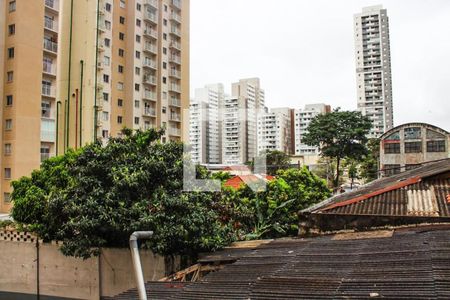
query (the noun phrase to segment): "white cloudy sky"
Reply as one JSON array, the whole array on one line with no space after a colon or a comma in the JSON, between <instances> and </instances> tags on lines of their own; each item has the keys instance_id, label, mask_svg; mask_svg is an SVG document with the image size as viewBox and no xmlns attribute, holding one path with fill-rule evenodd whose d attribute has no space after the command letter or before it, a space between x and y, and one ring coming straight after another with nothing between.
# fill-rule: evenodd
<instances>
[{"instance_id":1,"label":"white cloudy sky","mask_svg":"<svg viewBox=\"0 0 450 300\"><path fill-rule=\"evenodd\" d=\"M428 122L450 131L450 0L444 0L292 0L191 0L191 91L208 83L222 82L229 93L230 84L240 78L259 77L266 92L266 104L270 107L288 106L298 108L307 103L323 102L351 110L356 109L356 96L353 27L353 14L359 12L363 6L382 4L388 11L390 23L395 125L415 121Z\"/></svg>"}]
</instances>

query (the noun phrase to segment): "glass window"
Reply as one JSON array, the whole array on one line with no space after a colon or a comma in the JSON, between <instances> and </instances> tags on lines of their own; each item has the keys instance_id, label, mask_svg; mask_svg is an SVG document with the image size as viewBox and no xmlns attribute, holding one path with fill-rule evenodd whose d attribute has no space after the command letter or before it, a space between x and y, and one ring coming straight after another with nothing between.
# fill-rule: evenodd
<instances>
[{"instance_id":1,"label":"glass window","mask_svg":"<svg viewBox=\"0 0 450 300\"><path fill-rule=\"evenodd\" d=\"M40 151L41 158L41 162L49 158L50 158L50 146L41 144Z\"/></svg>"},{"instance_id":2,"label":"glass window","mask_svg":"<svg viewBox=\"0 0 450 300\"><path fill-rule=\"evenodd\" d=\"M445 139L445 135L444 135L433 130L431 130L427 129L426 136L427 139Z\"/></svg>"},{"instance_id":3,"label":"glass window","mask_svg":"<svg viewBox=\"0 0 450 300\"><path fill-rule=\"evenodd\" d=\"M123 106L123 100L122 99L118 99L118 106L121 107Z\"/></svg>"},{"instance_id":4,"label":"glass window","mask_svg":"<svg viewBox=\"0 0 450 300\"><path fill-rule=\"evenodd\" d=\"M105 101L109 101L109 94L107 93L103 93L103 100Z\"/></svg>"},{"instance_id":5,"label":"glass window","mask_svg":"<svg viewBox=\"0 0 450 300\"><path fill-rule=\"evenodd\" d=\"M10 35L14 35L15 33L15 24L10 24L12 25L8 25L8 34Z\"/></svg>"},{"instance_id":6,"label":"glass window","mask_svg":"<svg viewBox=\"0 0 450 300\"><path fill-rule=\"evenodd\" d=\"M446 152L445 149L445 140L440 140L436 141L427 141L427 152Z\"/></svg>"},{"instance_id":7,"label":"glass window","mask_svg":"<svg viewBox=\"0 0 450 300\"><path fill-rule=\"evenodd\" d=\"M125 8L126 6L125 0L120 0L120 6L121 8Z\"/></svg>"},{"instance_id":8,"label":"glass window","mask_svg":"<svg viewBox=\"0 0 450 300\"><path fill-rule=\"evenodd\" d=\"M140 107L140 103L139 100L135 100L135 106L134 104L135 108L139 108Z\"/></svg>"},{"instance_id":9,"label":"glass window","mask_svg":"<svg viewBox=\"0 0 450 300\"><path fill-rule=\"evenodd\" d=\"M10 155L12 152L12 145L9 143L5 143L4 146L4 155Z\"/></svg>"},{"instance_id":10,"label":"glass window","mask_svg":"<svg viewBox=\"0 0 450 300\"><path fill-rule=\"evenodd\" d=\"M4 178L7 179L11 179L11 168L4 168Z\"/></svg>"},{"instance_id":11,"label":"glass window","mask_svg":"<svg viewBox=\"0 0 450 300\"><path fill-rule=\"evenodd\" d=\"M104 121L108 121L109 119L109 113L105 111L103 111L102 114L102 120Z\"/></svg>"},{"instance_id":12,"label":"glass window","mask_svg":"<svg viewBox=\"0 0 450 300\"><path fill-rule=\"evenodd\" d=\"M139 117L135 117L134 119L134 123L135 125L139 125Z\"/></svg>"},{"instance_id":13,"label":"glass window","mask_svg":"<svg viewBox=\"0 0 450 300\"><path fill-rule=\"evenodd\" d=\"M401 172L401 168L399 164L387 164L385 165L384 166L383 171L385 175L385 176L389 176L393 175L398 174Z\"/></svg>"},{"instance_id":14,"label":"glass window","mask_svg":"<svg viewBox=\"0 0 450 300\"><path fill-rule=\"evenodd\" d=\"M13 126L12 123L12 119L6 119L5 122L5 130L11 130Z\"/></svg>"},{"instance_id":15,"label":"glass window","mask_svg":"<svg viewBox=\"0 0 450 300\"><path fill-rule=\"evenodd\" d=\"M16 1L14 0L15 1L10 1L9 4L9 12L14 12L16 9Z\"/></svg>"},{"instance_id":16,"label":"glass window","mask_svg":"<svg viewBox=\"0 0 450 300\"><path fill-rule=\"evenodd\" d=\"M405 153L421 153L422 151L422 142L405 142Z\"/></svg>"},{"instance_id":17,"label":"glass window","mask_svg":"<svg viewBox=\"0 0 450 300\"><path fill-rule=\"evenodd\" d=\"M8 71L7 74L7 82L9 83L13 81L13 71Z\"/></svg>"},{"instance_id":18,"label":"glass window","mask_svg":"<svg viewBox=\"0 0 450 300\"><path fill-rule=\"evenodd\" d=\"M6 98L6 106L12 106L13 104L13 95L7 95Z\"/></svg>"},{"instance_id":19,"label":"glass window","mask_svg":"<svg viewBox=\"0 0 450 300\"><path fill-rule=\"evenodd\" d=\"M400 143L388 143L384 144L384 152L385 154L400 153Z\"/></svg>"},{"instance_id":20,"label":"glass window","mask_svg":"<svg viewBox=\"0 0 450 300\"><path fill-rule=\"evenodd\" d=\"M14 47L10 47L12 48L8 48L7 52L8 54L8 59L10 59L14 58Z\"/></svg>"},{"instance_id":21,"label":"glass window","mask_svg":"<svg viewBox=\"0 0 450 300\"><path fill-rule=\"evenodd\" d=\"M46 118L50 118L51 114L51 106L50 102L46 101L42 101L41 104L41 117Z\"/></svg>"},{"instance_id":22,"label":"glass window","mask_svg":"<svg viewBox=\"0 0 450 300\"><path fill-rule=\"evenodd\" d=\"M10 203L11 201L10 193L6 192L4 194L3 200L4 198L4 203Z\"/></svg>"},{"instance_id":23,"label":"glass window","mask_svg":"<svg viewBox=\"0 0 450 300\"><path fill-rule=\"evenodd\" d=\"M118 116L117 119L117 123L121 124L122 122L122 116Z\"/></svg>"},{"instance_id":24,"label":"glass window","mask_svg":"<svg viewBox=\"0 0 450 300\"><path fill-rule=\"evenodd\" d=\"M411 127L409 128L405 128L404 131L404 135L405 139L420 139L421 137L421 128L419 127Z\"/></svg>"}]
</instances>

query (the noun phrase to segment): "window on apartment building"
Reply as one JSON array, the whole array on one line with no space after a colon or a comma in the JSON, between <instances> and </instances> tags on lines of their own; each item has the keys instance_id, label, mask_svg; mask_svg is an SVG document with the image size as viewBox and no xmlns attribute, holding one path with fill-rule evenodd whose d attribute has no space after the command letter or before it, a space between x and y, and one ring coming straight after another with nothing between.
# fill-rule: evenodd
<instances>
[{"instance_id":1,"label":"window on apartment building","mask_svg":"<svg viewBox=\"0 0 450 300\"><path fill-rule=\"evenodd\" d=\"M163 62L163 69L167 69L167 63L165 62Z\"/></svg>"},{"instance_id":2,"label":"window on apartment building","mask_svg":"<svg viewBox=\"0 0 450 300\"><path fill-rule=\"evenodd\" d=\"M167 54L167 48L165 47L163 47L163 54Z\"/></svg>"},{"instance_id":3,"label":"window on apartment building","mask_svg":"<svg viewBox=\"0 0 450 300\"><path fill-rule=\"evenodd\" d=\"M401 168L399 164L386 164L383 169L385 176L391 176L397 174L399 174L401 172Z\"/></svg>"},{"instance_id":4,"label":"window on apartment building","mask_svg":"<svg viewBox=\"0 0 450 300\"><path fill-rule=\"evenodd\" d=\"M120 24L125 24L125 18L126 17L120 16L119 20Z\"/></svg>"},{"instance_id":5,"label":"window on apartment building","mask_svg":"<svg viewBox=\"0 0 450 300\"><path fill-rule=\"evenodd\" d=\"M123 106L123 99L118 99L118 106L121 107Z\"/></svg>"},{"instance_id":6,"label":"window on apartment building","mask_svg":"<svg viewBox=\"0 0 450 300\"><path fill-rule=\"evenodd\" d=\"M118 82L117 85L117 89L121 91L124 89L124 85L123 82Z\"/></svg>"},{"instance_id":7,"label":"window on apartment building","mask_svg":"<svg viewBox=\"0 0 450 300\"><path fill-rule=\"evenodd\" d=\"M405 153L421 153L422 151L422 142L406 142L404 143L405 147Z\"/></svg>"},{"instance_id":8,"label":"window on apartment building","mask_svg":"<svg viewBox=\"0 0 450 300\"><path fill-rule=\"evenodd\" d=\"M400 143L385 143L384 146L384 153L387 154L400 153Z\"/></svg>"},{"instance_id":9,"label":"window on apartment building","mask_svg":"<svg viewBox=\"0 0 450 300\"><path fill-rule=\"evenodd\" d=\"M7 179L11 179L11 168L4 168L4 178Z\"/></svg>"},{"instance_id":10,"label":"window on apartment building","mask_svg":"<svg viewBox=\"0 0 450 300\"><path fill-rule=\"evenodd\" d=\"M107 30L111 30L111 22L106 20L105 21L105 27Z\"/></svg>"},{"instance_id":11,"label":"window on apartment building","mask_svg":"<svg viewBox=\"0 0 450 300\"><path fill-rule=\"evenodd\" d=\"M139 43L141 42L141 36L140 35L136 35L136 42Z\"/></svg>"},{"instance_id":12,"label":"window on apartment building","mask_svg":"<svg viewBox=\"0 0 450 300\"><path fill-rule=\"evenodd\" d=\"M107 12L111 12L111 4L110 3L106 3L105 5L105 9Z\"/></svg>"},{"instance_id":13,"label":"window on apartment building","mask_svg":"<svg viewBox=\"0 0 450 300\"><path fill-rule=\"evenodd\" d=\"M162 109L162 113L165 114L167 110L165 106L163 106Z\"/></svg>"},{"instance_id":14,"label":"window on apartment building","mask_svg":"<svg viewBox=\"0 0 450 300\"><path fill-rule=\"evenodd\" d=\"M125 68L121 65L118 65L118 71L119 73L123 73L124 69Z\"/></svg>"},{"instance_id":15,"label":"window on apartment building","mask_svg":"<svg viewBox=\"0 0 450 300\"><path fill-rule=\"evenodd\" d=\"M141 27L141 20L140 19L136 19L136 25L137 27Z\"/></svg>"},{"instance_id":16,"label":"window on apartment building","mask_svg":"<svg viewBox=\"0 0 450 300\"><path fill-rule=\"evenodd\" d=\"M4 146L4 155L11 155L12 151L12 145L9 143L5 143Z\"/></svg>"},{"instance_id":17,"label":"window on apartment building","mask_svg":"<svg viewBox=\"0 0 450 300\"><path fill-rule=\"evenodd\" d=\"M124 40L125 34L121 32L119 32L119 38L120 40Z\"/></svg>"},{"instance_id":18,"label":"window on apartment building","mask_svg":"<svg viewBox=\"0 0 450 300\"><path fill-rule=\"evenodd\" d=\"M164 5L164 10L166 13L168 9L167 5Z\"/></svg>"},{"instance_id":19,"label":"window on apartment building","mask_svg":"<svg viewBox=\"0 0 450 300\"><path fill-rule=\"evenodd\" d=\"M125 0L120 0L120 6L121 8L125 8L126 6Z\"/></svg>"},{"instance_id":20,"label":"window on apartment building","mask_svg":"<svg viewBox=\"0 0 450 300\"><path fill-rule=\"evenodd\" d=\"M165 33L163 33L163 39L166 40L167 40L167 34Z\"/></svg>"},{"instance_id":21,"label":"window on apartment building","mask_svg":"<svg viewBox=\"0 0 450 300\"><path fill-rule=\"evenodd\" d=\"M163 76L162 81L165 85L167 82L167 81L166 77L164 77Z\"/></svg>"},{"instance_id":22,"label":"window on apartment building","mask_svg":"<svg viewBox=\"0 0 450 300\"><path fill-rule=\"evenodd\" d=\"M135 67L135 75L140 75L140 68L139 67Z\"/></svg>"},{"instance_id":23,"label":"window on apartment building","mask_svg":"<svg viewBox=\"0 0 450 300\"><path fill-rule=\"evenodd\" d=\"M135 125L139 125L139 117L135 117L134 119L134 123Z\"/></svg>"},{"instance_id":24,"label":"window on apartment building","mask_svg":"<svg viewBox=\"0 0 450 300\"><path fill-rule=\"evenodd\" d=\"M103 80L105 83L109 83L109 75L105 74L103 74Z\"/></svg>"},{"instance_id":25,"label":"window on apartment building","mask_svg":"<svg viewBox=\"0 0 450 300\"><path fill-rule=\"evenodd\" d=\"M104 41L105 46L109 48L110 46L110 39L109 38L105 38Z\"/></svg>"},{"instance_id":26,"label":"window on apartment building","mask_svg":"<svg viewBox=\"0 0 450 300\"><path fill-rule=\"evenodd\" d=\"M105 101L109 101L109 94L107 93L103 93L103 100Z\"/></svg>"},{"instance_id":27,"label":"window on apartment building","mask_svg":"<svg viewBox=\"0 0 450 300\"><path fill-rule=\"evenodd\" d=\"M118 116L117 118L117 122L118 124L122 124L122 116Z\"/></svg>"},{"instance_id":28,"label":"window on apartment building","mask_svg":"<svg viewBox=\"0 0 450 300\"><path fill-rule=\"evenodd\" d=\"M103 60L105 66L109 66L110 64L110 57L106 56L105 57L104 55Z\"/></svg>"},{"instance_id":29,"label":"window on apartment building","mask_svg":"<svg viewBox=\"0 0 450 300\"><path fill-rule=\"evenodd\" d=\"M13 104L13 95L7 95L6 98L6 106L12 106Z\"/></svg>"},{"instance_id":30,"label":"window on apartment building","mask_svg":"<svg viewBox=\"0 0 450 300\"><path fill-rule=\"evenodd\" d=\"M13 126L12 121L12 119L6 119L5 122L5 130L11 130Z\"/></svg>"},{"instance_id":31,"label":"window on apartment building","mask_svg":"<svg viewBox=\"0 0 450 300\"><path fill-rule=\"evenodd\" d=\"M109 119L109 113L105 111L103 111L102 114L102 120L104 121L108 121Z\"/></svg>"},{"instance_id":32,"label":"window on apartment building","mask_svg":"<svg viewBox=\"0 0 450 300\"><path fill-rule=\"evenodd\" d=\"M124 50L122 49L118 49L118 55L121 57L125 56L124 55Z\"/></svg>"},{"instance_id":33,"label":"window on apartment building","mask_svg":"<svg viewBox=\"0 0 450 300\"><path fill-rule=\"evenodd\" d=\"M137 3L136 6L137 11L141 11L141 4L139 3Z\"/></svg>"},{"instance_id":34,"label":"window on apartment building","mask_svg":"<svg viewBox=\"0 0 450 300\"><path fill-rule=\"evenodd\" d=\"M9 4L9 12L14 12L16 9L16 1L14 0L12 1L10 1Z\"/></svg>"},{"instance_id":35,"label":"window on apartment building","mask_svg":"<svg viewBox=\"0 0 450 300\"><path fill-rule=\"evenodd\" d=\"M135 108L139 108L140 107L140 103L139 100L135 100L134 104Z\"/></svg>"},{"instance_id":36,"label":"window on apartment building","mask_svg":"<svg viewBox=\"0 0 450 300\"><path fill-rule=\"evenodd\" d=\"M102 137L104 138L108 138L109 137L109 133L108 130L102 130Z\"/></svg>"},{"instance_id":37,"label":"window on apartment building","mask_svg":"<svg viewBox=\"0 0 450 300\"><path fill-rule=\"evenodd\" d=\"M140 59L140 53L141 55L140 51L136 51L135 53L135 57L138 59Z\"/></svg>"},{"instance_id":38,"label":"window on apartment building","mask_svg":"<svg viewBox=\"0 0 450 300\"><path fill-rule=\"evenodd\" d=\"M9 203L11 202L11 198L10 193L6 192L5 192L3 198L4 203Z\"/></svg>"},{"instance_id":39,"label":"window on apartment building","mask_svg":"<svg viewBox=\"0 0 450 300\"><path fill-rule=\"evenodd\" d=\"M438 140L436 141L427 141L427 152L445 152L445 140Z\"/></svg>"},{"instance_id":40,"label":"window on apartment building","mask_svg":"<svg viewBox=\"0 0 450 300\"><path fill-rule=\"evenodd\" d=\"M44 118L50 118L51 112L51 106L50 102L46 101L42 101L41 104L41 117Z\"/></svg>"},{"instance_id":41,"label":"window on apartment building","mask_svg":"<svg viewBox=\"0 0 450 300\"><path fill-rule=\"evenodd\" d=\"M139 84L135 84L135 91L139 91L140 89L140 85Z\"/></svg>"},{"instance_id":42,"label":"window on apartment building","mask_svg":"<svg viewBox=\"0 0 450 300\"><path fill-rule=\"evenodd\" d=\"M45 160L50 158L50 146L41 144L40 150L41 162Z\"/></svg>"},{"instance_id":43,"label":"window on apartment building","mask_svg":"<svg viewBox=\"0 0 450 300\"><path fill-rule=\"evenodd\" d=\"M9 83L13 81L13 71L8 71L7 74L7 82Z\"/></svg>"},{"instance_id":44,"label":"window on apartment building","mask_svg":"<svg viewBox=\"0 0 450 300\"><path fill-rule=\"evenodd\" d=\"M15 33L15 24L10 24L12 25L8 25L8 34L10 35L14 35Z\"/></svg>"},{"instance_id":45,"label":"window on apartment building","mask_svg":"<svg viewBox=\"0 0 450 300\"><path fill-rule=\"evenodd\" d=\"M163 19L163 25L166 26L167 26L167 19Z\"/></svg>"}]
</instances>

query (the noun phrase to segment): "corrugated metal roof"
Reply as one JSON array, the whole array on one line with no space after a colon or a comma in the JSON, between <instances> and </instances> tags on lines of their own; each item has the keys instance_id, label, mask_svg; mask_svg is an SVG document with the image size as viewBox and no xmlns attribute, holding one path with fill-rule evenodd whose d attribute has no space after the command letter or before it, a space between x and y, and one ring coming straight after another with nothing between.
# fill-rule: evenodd
<instances>
[{"instance_id":1,"label":"corrugated metal roof","mask_svg":"<svg viewBox=\"0 0 450 300\"><path fill-rule=\"evenodd\" d=\"M447 200L447 195L450 194L450 176L445 176L439 179L437 176L443 174L450 174L450 159L429 163L419 168L402 173L391 177L379 179L356 190L335 196L311 207L302 211L310 213L343 214L368 215L432 217L449 217L449 204Z\"/></svg>"},{"instance_id":2,"label":"corrugated metal roof","mask_svg":"<svg viewBox=\"0 0 450 300\"><path fill-rule=\"evenodd\" d=\"M177 289L169 287L164 295L159 289L164 289L164 284L155 289L154 283L148 283L148 299L340 299L344 298L359 299L373 296L395 299L450 299L450 226L440 227L435 226L396 230L391 237L384 237L342 240L334 239L330 236L305 239L277 240L258 247L250 252L242 252L242 256L234 263L227 265L221 270L205 276L201 282L186 283ZM137 299L137 294L133 289L113 299Z\"/></svg>"}]
</instances>

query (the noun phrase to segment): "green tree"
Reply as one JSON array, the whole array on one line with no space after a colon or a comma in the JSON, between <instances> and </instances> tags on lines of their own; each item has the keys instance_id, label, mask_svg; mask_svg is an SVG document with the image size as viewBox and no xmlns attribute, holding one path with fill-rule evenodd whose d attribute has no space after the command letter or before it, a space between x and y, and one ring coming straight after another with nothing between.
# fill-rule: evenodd
<instances>
[{"instance_id":1,"label":"green tree","mask_svg":"<svg viewBox=\"0 0 450 300\"><path fill-rule=\"evenodd\" d=\"M266 157L267 173L270 175L276 175L279 170L284 170L289 168L290 166L290 157L285 153L281 151L275 150L273 151L268 151L265 153Z\"/></svg>"},{"instance_id":2,"label":"green tree","mask_svg":"<svg viewBox=\"0 0 450 300\"><path fill-rule=\"evenodd\" d=\"M319 147L322 156L336 160L336 168L333 180L333 185L336 189L339 185L340 169L342 160L347 158L357 160L361 160L367 153L366 143L367 139L366 135L368 134L371 127L371 122L367 117L362 116L360 112L348 111L341 111L337 109L331 113L318 115L312 120L307 129L307 133L303 137L303 142L311 146Z\"/></svg>"},{"instance_id":3,"label":"green tree","mask_svg":"<svg viewBox=\"0 0 450 300\"><path fill-rule=\"evenodd\" d=\"M378 174L380 154L380 139L369 139L367 144L368 152L363 158L361 162L360 169L360 174L361 178L363 178L366 183L374 180L378 178Z\"/></svg>"}]
</instances>

